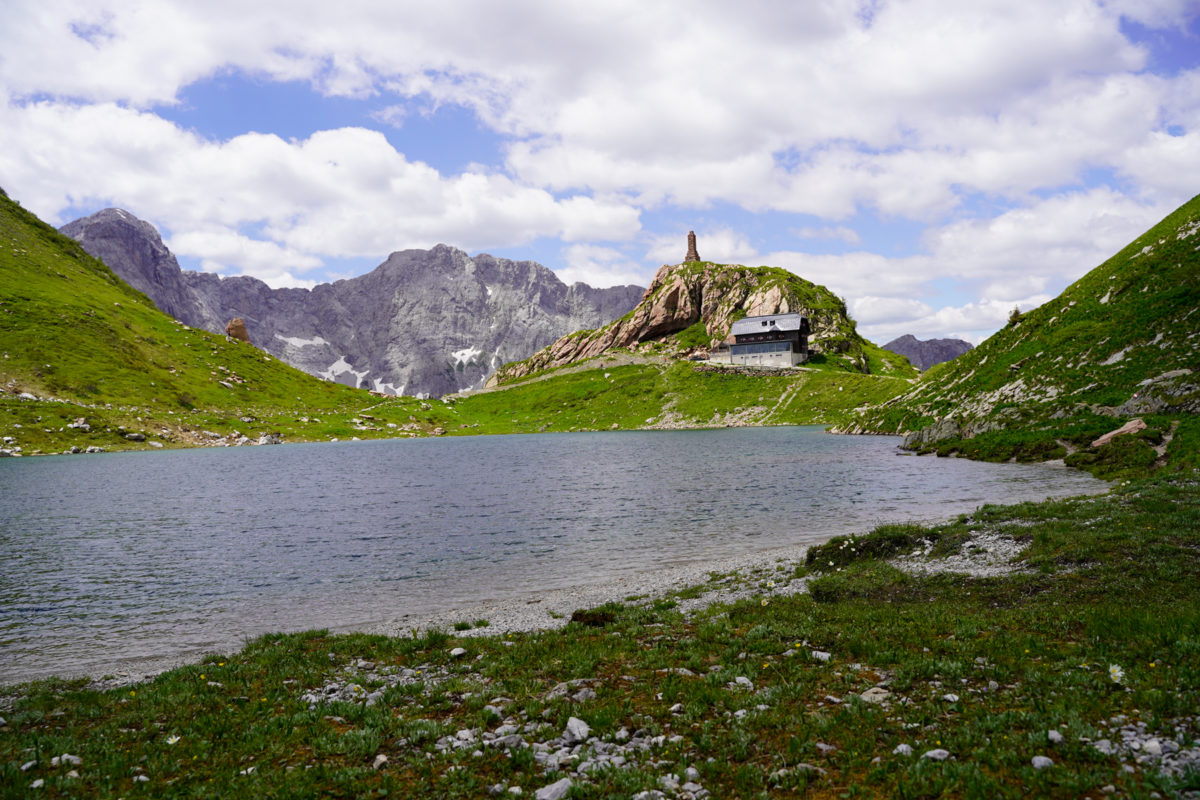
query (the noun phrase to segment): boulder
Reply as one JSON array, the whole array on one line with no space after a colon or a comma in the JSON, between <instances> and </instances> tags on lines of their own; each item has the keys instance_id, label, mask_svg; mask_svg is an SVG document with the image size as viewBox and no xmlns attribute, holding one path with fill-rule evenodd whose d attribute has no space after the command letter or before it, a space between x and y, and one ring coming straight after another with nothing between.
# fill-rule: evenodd
<instances>
[{"instance_id":1,"label":"boulder","mask_svg":"<svg viewBox=\"0 0 1200 800\"><path fill-rule=\"evenodd\" d=\"M249 343L251 342L244 320L240 317L235 317L226 326L225 330L226 334L232 338Z\"/></svg>"},{"instance_id":2,"label":"boulder","mask_svg":"<svg viewBox=\"0 0 1200 800\"><path fill-rule=\"evenodd\" d=\"M1105 434L1093 441L1090 446L1093 448L1099 448L1109 443L1118 436L1137 432L1146 428L1146 424L1142 419L1138 418L1130 421L1115 430Z\"/></svg>"}]
</instances>

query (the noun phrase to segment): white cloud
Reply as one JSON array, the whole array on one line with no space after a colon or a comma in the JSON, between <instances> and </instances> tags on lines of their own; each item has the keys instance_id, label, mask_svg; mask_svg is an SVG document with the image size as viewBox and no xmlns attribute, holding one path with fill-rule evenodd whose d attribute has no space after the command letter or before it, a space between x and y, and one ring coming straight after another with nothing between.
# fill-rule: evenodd
<instances>
[{"instance_id":1,"label":"white cloud","mask_svg":"<svg viewBox=\"0 0 1200 800\"><path fill-rule=\"evenodd\" d=\"M569 285L580 281L595 288L604 288L621 285L632 285L647 286L652 276L641 263L632 260L619 250L607 247L591 245L572 245L565 250L568 267L555 271L559 278Z\"/></svg>"},{"instance_id":2,"label":"white cloud","mask_svg":"<svg viewBox=\"0 0 1200 800\"><path fill-rule=\"evenodd\" d=\"M321 257L384 257L392 250L446 243L472 249L525 244L543 236L574 240L628 238L639 230L639 211L619 199L572 195L562 199L501 174L466 173L445 177L424 163L409 161L378 132L355 127L321 131L302 141L289 141L271 134L244 134L223 142L205 140L151 114L110 104L77 105L46 101L0 109L0 121L16 146L0 154L0 171L8 190L41 216L61 223L60 210L89 202L120 205L170 231L179 255L266 279L319 266ZM260 226L263 239L254 245L239 229Z\"/></svg>"},{"instance_id":3,"label":"white cloud","mask_svg":"<svg viewBox=\"0 0 1200 800\"><path fill-rule=\"evenodd\" d=\"M833 240L839 240L849 244L861 244L861 238L857 232L851 228L843 226L828 226L824 227L804 227L793 229L792 233L799 238L804 239Z\"/></svg>"},{"instance_id":4,"label":"white cloud","mask_svg":"<svg viewBox=\"0 0 1200 800\"><path fill-rule=\"evenodd\" d=\"M700 214L719 223L701 235L700 252L708 260L785 266L851 299L864 324L929 326L928 335L1003 323L1012 302L1048 294L1093 267L1195 192L1195 153L1200 147L1200 65L1162 76L1150 72L1155 37L1131 41L1123 20L1169 33L1196 20L1195 0L896 0L807 3L568 3L528 0L515 9L484 0L453 3L291 0L181 2L169 0L8 0L0 33L0 184L43 217L61 222L66 209L100 203L119 204L169 230L173 246L206 264L283 281L298 280L322 258L382 257L392 250L444 242L468 249L521 246L547 237L562 242L569 266L562 273L619 282L682 258L686 241L678 228ZM264 132L214 138L178 128L155 114L196 81L234 73L271 81L305 81L325 95L363 104L362 121L396 129L402 142L407 116L452 104L472 109L504 154L501 161L446 175L392 145L380 132L340 124L296 140ZM897 256L868 235L871 214L926 224L919 252ZM816 256L760 229L774 225L804 239L840 239L860 251ZM731 206L772 219L750 233L720 223L719 210ZM625 255L634 242L648 250L642 267ZM800 228L792 214L812 215Z\"/></svg>"},{"instance_id":5,"label":"white cloud","mask_svg":"<svg viewBox=\"0 0 1200 800\"><path fill-rule=\"evenodd\" d=\"M697 238L697 249L702 259L716 263L749 263L756 255L756 251L745 235L725 226L704 231ZM687 254L687 236L686 231L654 236L647 252L647 258L654 262L664 264L680 264Z\"/></svg>"}]
</instances>

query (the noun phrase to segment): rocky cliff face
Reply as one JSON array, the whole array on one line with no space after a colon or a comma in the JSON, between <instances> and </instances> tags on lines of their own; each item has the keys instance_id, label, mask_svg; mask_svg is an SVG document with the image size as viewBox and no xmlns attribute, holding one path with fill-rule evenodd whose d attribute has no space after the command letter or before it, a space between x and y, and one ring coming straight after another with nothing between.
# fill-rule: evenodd
<instances>
[{"instance_id":1,"label":"rocky cliff face","mask_svg":"<svg viewBox=\"0 0 1200 800\"><path fill-rule=\"evenodd\" d=\"M844 301L824 288L777 268L690 262L661 267L639 304L625 316L597 330L581 331L565 336L523 362L507 365L489 380L490 385L583 360L614 349L647 349L675 356L704 355L728 336L734 321L746 316L799 312L809 318L811 330L809 341L811 352L829 359L841 359L847 368L868 373L869 361L864 342L847 315Z\"/></svg>"},{"instance_id":2,"label":"rocky cliff face","mask_svg":"<svg viewBox=\"0 0 1200 800\"><path fill-rule=\"evenodd\" d=\"M599 290L580 283L567 287L550 270L534 262L475 256L445 245L395 253L369 274L308 289L274 289L250 277L221 278L209 273L182 271L152 226L121 210L109 209L64 226L63 232L78 240L88 252L102 259L117 275L149 296L161 309L187 324L220 333L233 317L242 317L252 343L306 372L335 381L394 394L437 396L478 386L502 363L523 358L568 332L605 323L633 308L643 291L632 285Z\"/></svg>"},{"instance_id":3,"label":"rocky cliff face","mask_svg":"<svg viewBox=\"0 0 1200 800\"><path fill-rule=\"evenodd\" d=\"M971 350L973 346L967 341L956 339L941 339L919 340L911 335L904 335L883 345L884 349L905 356L917 369L924 371L937 364L951 360Z\"/></svg>"}]
</instances>

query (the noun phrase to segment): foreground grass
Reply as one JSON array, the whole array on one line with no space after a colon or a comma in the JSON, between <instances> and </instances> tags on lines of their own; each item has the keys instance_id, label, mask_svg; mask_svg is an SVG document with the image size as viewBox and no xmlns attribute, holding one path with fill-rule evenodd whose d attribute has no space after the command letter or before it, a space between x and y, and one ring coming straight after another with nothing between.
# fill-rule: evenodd
<instances>
[{"instance_id":1,"label":"foreground grass","mask_svg":"<svg viewBox=\"0 0 1200 800\"><path fill-rule=\"evenodd\" d=\"M1103 754L1089 740L1120 740L1117 725L1143 723L1146 732L1191 748L1200 732L1200 471L1191 467L1121 486L1108 496L983 509L939 527L891 526L814 549L807 565L780 564L778 576L806 578L812 592L786 596L763 576L740 576L756 590L751 599L683 615L672 598L603 607L558 631L463 638L440 632L393 638L313 632L259 638L240 651L162 674L149 683L101 691L83 682L48 681L1 690L0 797L117 797L342 796L481 797L493 786L522 787L527 794L570 775L570 798L623 797L658 788L665 775L688 776L715 797L1082 797L1109 787L1120 796L1147 797L1200 789L1200 772L1165 775L1133 753ZM978 532L1005 536L1024 544L1023 571L1004 577L908 574L881 560L914 550L953 553ZM581 751L554 767L538 762L538 745L560 736L572 716L591 726ZM626 734L647 744L619 766L575 776L579 763L620 744ZM486 746L479 739L506 723L527 746ZM887 693L879 704L860 697L875 686ZM937 748L948 752L945 762L920 757ZM1048 756L1054 766L1035 770L1033 756ZM332 700L304 696L325 688Z\"/></svg>"}]
</instances>

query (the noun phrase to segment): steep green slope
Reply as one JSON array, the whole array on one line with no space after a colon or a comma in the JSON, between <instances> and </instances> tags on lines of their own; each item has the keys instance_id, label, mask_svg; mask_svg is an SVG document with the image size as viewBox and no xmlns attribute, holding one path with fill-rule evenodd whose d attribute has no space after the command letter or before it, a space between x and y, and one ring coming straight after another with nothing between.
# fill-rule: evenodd
<instances>
[{"instance_id":1,"label":"steep green slope","mask_svg":"<svg viewBox=\"0 0 1200 800\"><path fill-rule=\"evenodd\" d=\"M364 392L313 378L244 343L186 327L157 310L147 298L118 279L103 263L86 254L77 243L56 231L0 192L0 431L13 440L6 449L25 453L58 451L73 446L112 449L167 444L202 444L279 432L289 439L355 435L362 425L351 421L362 409L382 402ZM396 421L423 431L430 426L409 418L420 401L385 401ZM128 432L146 437L145 442L127 439ZM86 427L68 427L83 417Z\"/></svg>"},{"instance_id":2,"label":"steep green slope","mask_svg":"<svg viewBox=\"0 0 1200 800\"><path fill-rule=\"evenodd\" d=\"M912 391L863 413L850 429L917 433L909 438L912 446L996 457L1053 457L1066 455L1119 424L1112 418L1143 417L1150 425L1147 447L1161 446L1161 435L1177 421L1200 411L1200 289L1200 199L1195 197L1116 255L1067 288L1057 299L1024 314L1015 315L1010 324L966 355L930 370ZM946 444L975 438L983 440L972 445Z\"/></svg>"}]
</instances>

